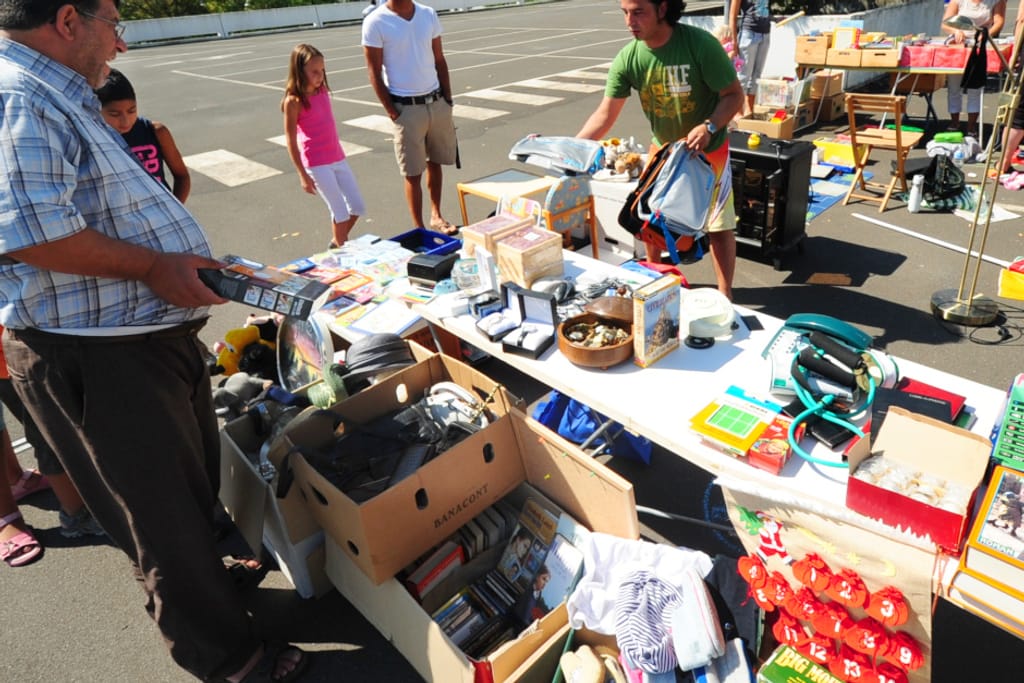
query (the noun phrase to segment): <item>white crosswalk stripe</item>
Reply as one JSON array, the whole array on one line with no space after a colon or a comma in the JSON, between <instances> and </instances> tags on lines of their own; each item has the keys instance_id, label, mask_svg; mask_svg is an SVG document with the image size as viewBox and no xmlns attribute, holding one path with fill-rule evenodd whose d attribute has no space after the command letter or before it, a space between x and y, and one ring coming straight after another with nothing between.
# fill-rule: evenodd
<instances>
[{"instance_id":1,"label":"white crosswalk stripe","mask_svg":"<svg viewBox=\"0 0 1024 683\"><path fill-rule=\"evenodd\" d=\"M347 157L353 156L367 152L372 151L372 148L360 145L355 143L339 140ZM267 141L287 148L287 142L285 134L267 139Z\"/></svg>"},{"instance_id":2,"label":"white crosswalk stripe","mask_svg":"<svg viewBox=\"0 0 1024 683\"><path fill-rule=\"evenodd\" d=\"M576 78L590 79L604 81L607 79L607 67L604 71L598 72L590 70L577 70L566 72L560 75L565 77Z\"/></svg>"},{"instance_id":3,"label":"white crosswalk stripe","mask_svg":"<svg viewBox=\"0 0 1024 683\"><path fill-rule=\"evenodd\" d=\"M554 81L539 78L515 82L515 85L519 86L583 93L592 93L604 90L604 84L574 83L570 82Z\"/></svg>"},{"instance_id":4,"label":"white crosswalk stripe","mask_svg":"<svg viewBox=\"0 0 1024 683\"><path fill-rule=\"evenodd\" d=\"M394 132L393 124L389 117L375 114L343 121L344 124L390 135Z\"/></svg>"},{"instance_id":5,"label":"white crosswalk stripe","mask_svg":"<svg viewBox=\"0 0 1024 683\"><path fill-rule=\"evenodd\" d=\"M466 118L480 121L496 118L510 113L505 111L459 104L455 104L453 111L453 116L457 118Z\"/></svg>"},{"instance_id":6,"label":"white crosswalk stripe","mask_svg":"<svg viewBox=\"0 0 1024 683\"><path fill-rule=\"evenodd\" d=\"M559 95L566 93L588 94L603 91L610 62L537 78L527 79L497 87L459 93L459 98L491 101L529 107L543 107L563 102L566 98ZM191 169L229 187L233 187L282 174L283 171L247 159L234 153L221 149L185 157L185 163ZM386 115L374 114L343 120L343 125L383 134L386 138L384 142L389 146L393 139L394 125ZM456 103L453 114L456 119L485 121L509 115L511 111ZM347 156L354 156L371 151L375 148L340 140ZM516 87L548 90L558 95L514 91ZM285 135L266 138L269 143L286 147Z\"/></svg>"},{"instance_id":7,"label":"white crosswalk stripe","mask_svg":"<svg viewBox=\"0 0 1024 683\"><path fill-rule=\"evenodd\" d=\"M543 106L562 101L564 98L535 94L520 93L497 89L484 89L465 93L465 96L472 98L479 98L532 106Z\"/></svg>"},{"instance_id":8,"label":"white crosswalk stripe","mask_svg":"<svg viewBox=\"0 0 1024 683\"><path fill-rule=\"evenodd\" d=\"M184 157L185 164L189 168L210 178L230 187L236 187L247 183L281 174L280 170L264 165L223 149L219 149Z\"/></svg>"}]
</instances>

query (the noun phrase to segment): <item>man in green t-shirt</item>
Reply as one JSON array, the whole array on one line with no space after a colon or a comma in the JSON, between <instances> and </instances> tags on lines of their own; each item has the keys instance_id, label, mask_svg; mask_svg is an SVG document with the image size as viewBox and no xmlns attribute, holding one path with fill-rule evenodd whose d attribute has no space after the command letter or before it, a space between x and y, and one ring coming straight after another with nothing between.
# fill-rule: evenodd
<instances>
[{"instance_id":1,"label":"man in green t-shirt","mask_svg":"<svg viewBox=\"0 0 1024 683\"><path fill-rule=\"evenodd\" d=\"M727 126L743 105L744 95L731 60L716 38L702 29L677 23L684 7L682 0L619 0L627 27L636 39L621 50L612 63L603 100L576 136L594 140L606 137L634 89L639 93L641 106L651 125L653 140L652 150L666 142L685 140L688 148L705 154L720 178L708 229L718 289L731 300L736 251L727 135ZM640 235L648 249L648 260L658 260L665 239L646 228Z\"/></svg>"}]
</instances>

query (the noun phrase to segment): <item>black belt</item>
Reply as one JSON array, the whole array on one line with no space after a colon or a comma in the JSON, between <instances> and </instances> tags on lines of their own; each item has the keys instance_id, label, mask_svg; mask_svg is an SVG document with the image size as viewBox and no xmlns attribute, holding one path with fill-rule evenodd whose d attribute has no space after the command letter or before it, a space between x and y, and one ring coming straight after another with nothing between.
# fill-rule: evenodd
<instances>
[{"instance_id":1,"label":"black belt","mask_svg":"<svg viewBox=\"0 0 1024 683\"><path fill-rule=\"evenodd\" d=\"M401 96L393 94L390 95L393 102L405 105L422 105L432 103L437 101L443 99L443 92L439 89L431 93L425 95L415 96Z\"/></svg>"},{"instance_id":2,"label":"black belt","mask_svg":"<svg viewBox=\"0 0 1024 683\"><path fill-rule=\"evenodd\" d=\"M133 343L159 339L182 338L196 335L205 325L208 319L204 318L198 320L186 322L175 326L146 333L138 334L97 336L98 335L81 335L54 333L35 329L19 329L7 328L4 330L15 339L23 341L39 341L51 343L86 344Z\"/></svg>"}]
</instances>

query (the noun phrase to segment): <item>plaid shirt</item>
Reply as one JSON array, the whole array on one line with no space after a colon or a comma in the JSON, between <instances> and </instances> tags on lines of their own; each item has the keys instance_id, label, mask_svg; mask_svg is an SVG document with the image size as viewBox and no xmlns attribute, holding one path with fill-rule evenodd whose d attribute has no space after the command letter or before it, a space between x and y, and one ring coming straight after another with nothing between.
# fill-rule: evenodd
<instances>
[{"instance_id":1,"label":"plaid shirt","mask_svg":"<svg viewBox=\"0 0 1024 683\"><path fill-rule=\"evenodd\" d=\"M211 252L204 230L169 190L154 182L128 150L122 138L102 118L99 102L83 76L27 47L6 39L0 39L0 253L7 253L69 237L88 227L109 237L163 252L197 253L208 257ZM22 263L0 265L0 324L13 328L72 329L177 323L205 316L207 310L179 308L166 303L139 281L109 279L47 271Z\"/></svg>"}]
</instances>

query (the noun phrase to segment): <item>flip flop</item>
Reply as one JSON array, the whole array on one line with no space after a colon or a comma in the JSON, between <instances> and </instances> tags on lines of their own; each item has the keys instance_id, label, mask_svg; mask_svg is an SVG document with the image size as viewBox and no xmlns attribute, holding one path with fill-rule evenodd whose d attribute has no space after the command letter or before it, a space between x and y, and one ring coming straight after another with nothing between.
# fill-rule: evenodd
<instances>
[{"instance_id":1,"label":"flip flop","mask_svg":"<svg viewBox=\"0 0 1024 683\"><path fill-rule=\"evenodd\" d=\"M38 492L50 489L51 485L45 476L37 469L31 470L24 470L18 480L11 487L12 495L15 503L30 495Z\"/></svg>"},{"instance_id":2,"label":"flip flop","mask_svg":"<svg viewBox=\"0 0 1024 683\"><path fill-rule=\"evenodd\" d=\"M44 548L29 531L23 531L10 538L0 542L0 559L12 567L19 567L24 566L40 558ZM18 510L0 519L0 530L17 520L22 518L22 514Z\"/></svg>"},{"instance_id":3,"label":"flip flop","mask_svg":"<svg viewBox=\"0 0 1024 683\"><path fill-rule=\"evenodd\" d=\"M458 234L459 228L447 220L443 220L439 222L432 221L430 225L431 229L435 231L440 232L448 236L453 236Z\"/></svg>"}]
</instances>

